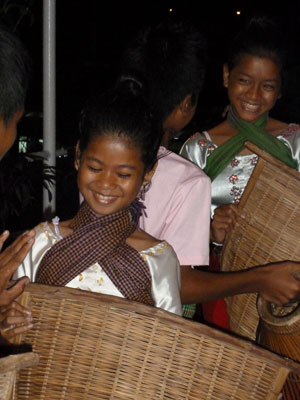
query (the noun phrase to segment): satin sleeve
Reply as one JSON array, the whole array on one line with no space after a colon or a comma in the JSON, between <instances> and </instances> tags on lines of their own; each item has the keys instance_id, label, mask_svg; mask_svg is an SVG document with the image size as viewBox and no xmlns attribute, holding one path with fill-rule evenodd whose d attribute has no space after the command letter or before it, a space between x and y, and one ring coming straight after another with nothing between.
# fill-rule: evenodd
<instances>
[{"instance_id":1,"label":"satin sleeve","mask_svg":"<svg viewBox=\"0 0 300 400\"><path fill-rule=\"evenodd\" d=\"M300 129L299 125L295 124L289 124L288 128L283 132L281 134L277 136L277 139L284 143L290 150L292 155L292 158L296 161L297 165L297 169L300 173Z\"/></svg>"},{"instance_id":2,"label":"satin sleeve","mask_svg":"<svg viewBox=\"0 0 300 400\"><path fill-rule=\"evenodd\" d=\"M42 222L34 228L36 233L35 240L34 244L28 253L23 262L18 268L14 274L13 279L18 279L24 276L30 277L31 282L35 282L35 277L41 261L44 256L49 249L59 240L52 232L47 222Z\"/></svg>"},{"instance_id":3,"label":"satin sleeve","mask_svg":"<svg viewBox=\"0 0 300 400\"><path fill-rule=\"evenodd\" d=\"M152 279L152 296L155 306L176 314L182 316L182 309L180 295L180 265L174 250L165 240L154 247L140 252L143 258L148 265Z\"/></svg>"},{"instance_id":4,"label":"satin sleeve","mask_svg":"<svg viewBox=\"0 0 300 400\"><path fill-rule=\"evenodd\" d=\"M196 133L186 141L183 145L180 151L180 155L185 158L189 160L195 164L203 170L206 166L208 156L213 152L216 147L207 134L207 136L202 133Z\"/></svg>"}]
</instances>

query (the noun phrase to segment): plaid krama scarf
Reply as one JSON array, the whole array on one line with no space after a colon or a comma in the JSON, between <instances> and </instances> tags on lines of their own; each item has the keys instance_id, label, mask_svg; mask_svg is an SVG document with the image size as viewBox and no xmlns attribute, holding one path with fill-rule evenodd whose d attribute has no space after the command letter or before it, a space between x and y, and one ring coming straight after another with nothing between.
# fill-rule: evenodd
<instances>
[{"instance_id":1,"label":"plaid krama scarf","mask_svg":"<svg viewBox=\"0 0 300 400\"><path fill-rule=\"evenodd\" d=\"M98 262L108 276L125 298L147 304L153 305L151 294L151 276L148 267L137 250L134 249L126 243L126 239L135 231L136 225L132 223L129 209L105 216L99 217L84 201L72 224L73 232L52 246L43 258L39 267L36 278L37 283L60 286L64 286L89 267Z\"/></svg>"}]
</instances>

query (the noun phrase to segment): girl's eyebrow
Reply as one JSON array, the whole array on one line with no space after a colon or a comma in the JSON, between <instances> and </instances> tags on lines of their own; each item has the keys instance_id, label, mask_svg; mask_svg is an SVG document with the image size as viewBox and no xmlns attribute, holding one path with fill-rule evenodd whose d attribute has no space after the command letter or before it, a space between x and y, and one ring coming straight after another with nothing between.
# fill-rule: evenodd
<instances>
[{"instance_id":1,"label":"girl's eyebrow","mask_svg":"<svg viewBox=\"0 0 300 400\"><path fill-rule=\"evenodd\" d=\"M133 170L136 170L136 167L129 164L121 164L116 166L118 168L125 168ZM101 165L104 165L104 163L100 160L94 157L87 157L88 162L89 161L92 161L97 163Z\"/></svg>"},{"instance_id":2,"label":"girl's eyebrow","mask_svg":"<svg viewBox=\"0 0 300 400\"><path fill-rule=\"evenodd\" d=\"M263 81L268 82L279 82L279 79L277 78L268 78L270 79L266 79ZM251 77L251 74L249 74L246 72L240 72L240 74L248 77Z\"/></svg>"}]
</instances>

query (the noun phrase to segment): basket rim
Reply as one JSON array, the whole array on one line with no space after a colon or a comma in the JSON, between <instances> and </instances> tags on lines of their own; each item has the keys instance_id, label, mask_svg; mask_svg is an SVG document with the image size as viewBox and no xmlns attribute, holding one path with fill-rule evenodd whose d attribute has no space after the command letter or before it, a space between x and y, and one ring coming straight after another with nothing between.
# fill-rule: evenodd
<instances>
[{"instance_id":1,"label":"basket rim","mask_svg":"<svg viewBox=\"0 0 300 400\"><path fill-rule=\"evenodd\" d=\"M293 175L296 179L300 181L300 173L296 170L290 167L271 155L267 152L261 149L250 141L246 141L248 142L245 142L245 147L262 158L266 161L280 168L280 170L288 173Z\"/></svg>"},{"instance_id":2,"label":"basket rim","mask_svg":"<svg viewBox=\"0 0 300 400\"><path fill-rule=\"evenodd\" d=\"M189 320L167 311L148 305L125 299L120 297L76 289L67 287L51 286L34 283L30 283L25 287L24 294L28 293L45 297L46 298L53 298L62 299L67 297L71 300L77 301L83 298L91 302L100 302L129 312L133 312L148 317L156 318L168 324L174 328L187 330L195 335L200 334L204 337L218 341L233 347L237 349L241 349L248 352L269 363L270 361L279 367L286 368L295 373L300 373L300 363L286 357L274 353L262 347L247 339L231 333L227 333L196 321Z\"/></svg>"}]
</instances>

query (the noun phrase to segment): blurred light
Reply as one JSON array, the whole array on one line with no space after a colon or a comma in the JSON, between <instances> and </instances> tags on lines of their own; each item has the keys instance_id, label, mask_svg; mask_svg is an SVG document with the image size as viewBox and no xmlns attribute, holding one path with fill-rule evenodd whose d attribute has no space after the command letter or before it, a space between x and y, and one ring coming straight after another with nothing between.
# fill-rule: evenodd
<instances>
[{"instance_id":1,"label":"blurred light","mask_svg":"<svg viewBox=\"0 0 300 400\"><path fill-rule=\"evenodd\" d=\"M236 11L237 16L238 15L241 15L241 11Z\"/></svg>"},{"instance_id":2,"label":"blurred light","mask_svg":"<svg viewBox=\"0 0 300 400\"><path fill-rule=\"evenodd\" d=\"M171 8L170 7L169 12L173 12L173 9Z\"/></svg>"}]
</instances>

